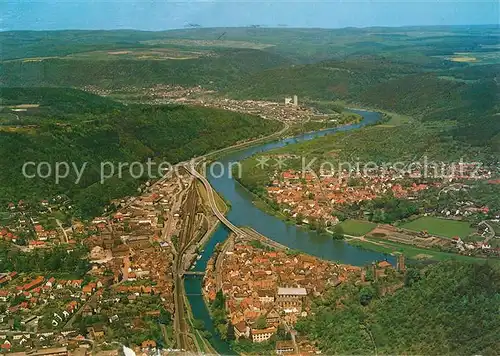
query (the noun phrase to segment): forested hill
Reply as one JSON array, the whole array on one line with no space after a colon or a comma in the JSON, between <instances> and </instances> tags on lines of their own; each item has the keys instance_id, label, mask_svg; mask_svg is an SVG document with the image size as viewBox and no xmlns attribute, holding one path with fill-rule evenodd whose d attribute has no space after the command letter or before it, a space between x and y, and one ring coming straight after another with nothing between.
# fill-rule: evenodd
<instances>
[{"instance_id":1,"label":"forested hill","mask_svg":"<svg viewBox=\"0 0 500 356\"><path fill-rule=\"evenodd\" d=\"M140 105L124 106L111 100L72 89L38 88L23 89L17 88L2 88L1 95L5 107L0 115L0 207L5 208L9 202L16 202L21 199L30 200L46 199L56 194L67 193L83 216L97 215L109 201L135 192L140 182L125 175L125 179L112 179L100 185L100 162L143 162L149 158L174 163L249 139L277 131L281 127L278 122L226 111L195 107L175 106L146 106ZM55 184L54 177L27 179L22 176L22 166L27 161L38 162L47 161L53 168L56 162L76 163L80 168L84 162L88 163L85 173L79 184L74 184L77 175L73 172L59 184ZM25 111L8 112L14 105L32 105Z\"/></svg>"},{"instance_id":2,"label":"forested hill","mask_svg":"<svg viewBox=\"0 0 500 356\"><path fill-rule=\"evenodd\" d=\"M339 61L331 61L262 71L245 77L227 90L226 94L238 98L264 98L276 100L291 93L298 93L301 100L344 101L353 105L390 111L411 116L423 122L433 123L445 123L455 128L446 138L492 149L500 153L500 79L499 75L500 65L495 64L472 67L430 71L422 66L398 61L384 57L362 56Z\"/></svg>"},{"instance_id":3,"label":"forested hill","mask_svg":"<svg viewBox=\"0 0 500 356\"><path fill-rule=\"evenodd\" d=\"M455 262L446 262L431 266L420 276L418 270L410 269L406 277L406 286L391 295L378 298L376 288L355 286L351 284L345 284L332 291L322 300L318 301L314 309L315 315L299 322L298 329L317 342L324 354L407 354L438 355L497 355L500 348L500 319L498 315L500 308L500 272L489 265L468 264ZM372 301L366 306L361 305L366 303L373 297Z\"/></svg>"},{"instance_id":4,"label":"forested hill","mask_svg":"<svg viewBox=\"0 0 500 356\"><path fill-rule=\"evenodd\" d=\"M87 54L80 54L67 57L50 57L37 60L30 59L0 62L0 83L6 86L38 86L83 87L89 85L94 85L104 88L122 88L126 86L140 87L151 86L158 84L173 84L189 86L202 85L219 89L230 86L242 76L266 69L290 64L290 61L280 55L250 48L236 49L215 49L208 52L173 50L168 49L156 50L164 56L156 59L151 55L156 53L154 48L127 48L127 50L138 55L127 58L123 58L117 55L113 58L109 59L106 51L102 52L94 51ZM173 55L186 57L174 58L167 57Z\"/></svg>"},{"instance_id":5,"label":"forested hill","mask_svg":"<svg viewBox=\"0 0 500 356\"><path fill-rule=\"evenodd\" d=\"M109 112L114 109L123 109L125 105L110 99L79 90L55 88L47 87L48 88L14 87L7 87L5 88L0 88L0 97L4 106L12 106L26 104L31 104L38 105L37 110L33 110L25 113L24 119L28 119L31 116L45 118L52 118L56 117L69 118L74 116L78 117L82 114L102 113Z\"/></svg>"},{"instance_id":6,"label":"forested hill","mask_svg":"<svg viewBox=\"0 0 500 356\"><path fill-rule=\"evenodd\" d=\"M500 152L500 50L498 46L499 26L440 26L431 27L340 29L213 28L156 32L126 31L58 31L32 32L28 31L0 33L0 41L3 45L0 66L0 86L20 86L83 87L90 85L119 92L124 87L140 90L160 84L174 84L190 87L199 85L217 90L220 95L243 99L272 99L280 102L287 96L298 95L300 103L342 101L348 105L385 110L409 116L431 125L444 123L450 129L440 138Z\"/></svg>"}]
</instances>

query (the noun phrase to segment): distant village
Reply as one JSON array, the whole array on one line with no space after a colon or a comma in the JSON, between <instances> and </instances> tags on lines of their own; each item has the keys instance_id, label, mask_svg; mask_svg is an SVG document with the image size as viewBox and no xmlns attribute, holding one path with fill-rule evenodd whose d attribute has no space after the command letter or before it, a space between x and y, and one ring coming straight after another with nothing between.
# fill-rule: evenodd
<instances>
[{"instance_id":1,"label":"distant village","mask_svg":"<svg viewBox=\"0 0 500 356\"><path fill-rule=\"evenodd\" d=\"M256 115L266 119L273 119L288 123L292 123L303 122L316 119L331 119L336 114L330 114L326 115L313 108L311 108L300 105L298 95L284 98L282 102L278 102L259 100L238 100L219 97L216 91L204 89L200 86L190 87L185 87L177 85L157 85L153 87L141 89L141 97L146 99L148 103L155 104L183 104L222 109L224 110L248 114ZM107 96L112 95L113 91L109 90L105 90L92 86L88 86L83 89L95 94ZM122 92L133 94L137 92L137 88L130 87L121 89Z\"/></svg>"},{"instance_id":2,"label":"distant village","mask_svg":"<svg viewBox=\"0 0 500 356\"><path fill-rule=\"evenodd\" d=\"M397 198L412 200L416 200L421 192L430 188L442 188L454 181L471 179L480 180L487 180L491 178L491 171L482 168L474 177L468 176L469 171L457 172L451 176L447 178L446 184L442 179L428 179L429 183L416 183L417 179L421 179L422 173L417 167L413 172L407 174L391 169L381 171L361 172L352 172L345 169L337 172L322 170L317 174L312 171L303 171L289 169L282 171L275 171L271 173L270 178L271 183L267 190L269 197L279 204L286 206L282 211L295 218L302 216L302 222L307 224L310 218L321 219L328 225L335 225L339 221L332 213L332 208L344 204L352 204L372 200L385 194L390 193ZM403 180L415 180L410 184L403 184Z\"/></svg>"}]
</instances>

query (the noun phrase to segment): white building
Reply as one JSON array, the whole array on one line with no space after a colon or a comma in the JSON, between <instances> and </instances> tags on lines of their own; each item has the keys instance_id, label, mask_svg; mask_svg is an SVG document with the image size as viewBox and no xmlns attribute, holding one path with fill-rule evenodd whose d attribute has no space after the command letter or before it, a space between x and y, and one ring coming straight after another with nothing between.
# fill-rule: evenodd
<instances>
[{"instance_id":1,"label":"white building","mask_svg":"<svg viewBox=\"0 0 500 356\"><path fill-rule=\"evenodd\" d=\"M252 337L252 341L255 342L263 342L268 340L275 334L277 330L274 326L270 328L262 329L252 329L251 335Z\"/></svg>"}]
</instances>

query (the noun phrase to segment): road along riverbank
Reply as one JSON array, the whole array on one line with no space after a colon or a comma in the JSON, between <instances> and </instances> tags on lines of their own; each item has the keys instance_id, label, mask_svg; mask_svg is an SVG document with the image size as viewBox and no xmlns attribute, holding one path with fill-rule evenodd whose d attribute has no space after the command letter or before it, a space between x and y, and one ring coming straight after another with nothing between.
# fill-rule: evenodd
<instances>
[{"instance_id":1,"label":"road along riverbank","mask_svg":"<svg viewBox=\"0 0 500 356\"><path fill-rule=\"evenodd\" d=\"M276 217L266 213L255 206L252 202L252 195L233 178L230 167L235 163L243 160L255 154L264 152L290 144L306 141L340 131L348 131L358 129L365 126L377 123L382 117L381 113L359 110L351 110L364 118L360 123L304 134L294 137L250 146L237 151L229 150L227 154L219 158L218 163L206 172L206 178L212 187L232 206L225 218L233 225L239 227L247 227L277 243L286 247L327 260L336 261L340 263L361 266L376 260L389 259L394 263L393 257L382 253L372 252L350 245L343 241L334 240L327 234L320 235L313 231L307 230L297 226L288 224ZM202 278L195 276L190 276L185 279L186 294L190 303L195 318L203 320L206 328L213 336L211 340L213 346L220 354L233 354L229 344L220 339L216 333L202 294ZM225 225L220 225L205 246L204 250L193 271L205 272L208 261L213 255L216 245L226 240L230 231Z\"/></svg>"}]
</instances>

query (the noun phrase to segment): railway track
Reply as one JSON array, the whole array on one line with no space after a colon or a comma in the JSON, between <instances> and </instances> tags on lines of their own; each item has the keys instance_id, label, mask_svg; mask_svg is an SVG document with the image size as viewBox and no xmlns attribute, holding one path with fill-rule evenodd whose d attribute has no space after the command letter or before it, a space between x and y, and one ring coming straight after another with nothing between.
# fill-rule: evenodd
<instances>
[{"instance_id":1,"label":"railway track","mask_svg":"<svg viewBox=\"0 0 500 356\"><path fill-rule=\"evenodd\" d=\"M183 209L183 221L180 233L178 251L175 261L175 292L174 296L175 310L175 315L176 337L178 348L182 350L190 351L191 345L189 341L189 336L190 332L189 327L185 319L186 312L185 308L183 278L184 271L183 266L183 258L185 253L193 239L198 201L198 194L195 185L191 183Z\"/></svg>"}]
</instances>

